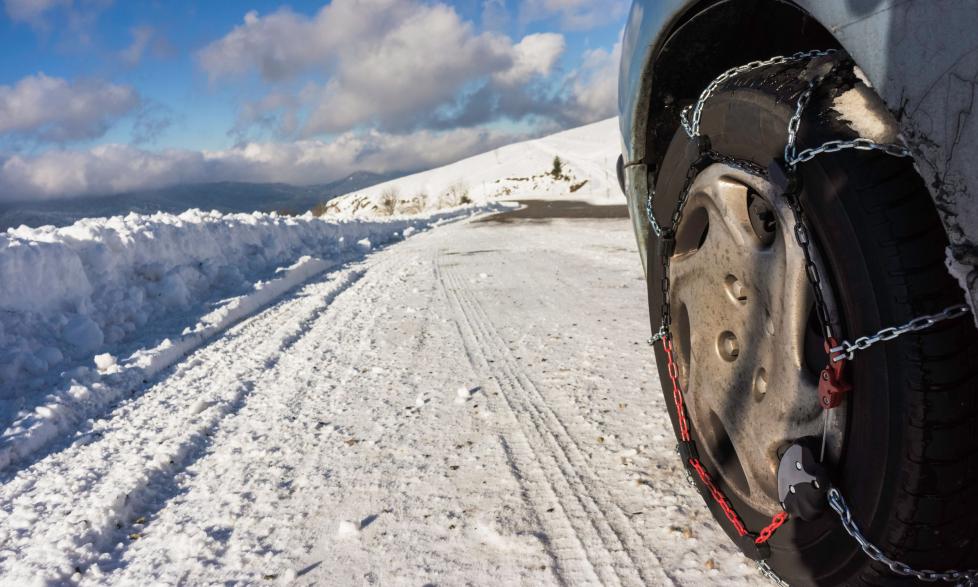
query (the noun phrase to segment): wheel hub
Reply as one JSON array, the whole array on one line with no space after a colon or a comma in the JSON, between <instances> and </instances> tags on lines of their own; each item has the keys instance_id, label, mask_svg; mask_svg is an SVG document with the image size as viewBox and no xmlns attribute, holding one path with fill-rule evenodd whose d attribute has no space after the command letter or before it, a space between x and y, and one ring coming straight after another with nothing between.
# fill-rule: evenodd
<instances>
[{"instance_id":1,"label":"wheel hub","mask_svg":"<svg viewBox=\"0 0 978 587\"><path fill-rule=\"evenodd\" d=\"M794 241L792 213L768 181L719 163L703 171L693 183L682 223L676 235L676 250L670 264L671 300L676 323L674 330L680 379L686 391L689 415L701 451L728 484L730 490L756 510L770 514L778 510L777 470L778 449L803 436L821 436L826 429L826 453L836 457L842 449L843 417L837 414L825 428L817 390L817 373L807 368L805 359L813 297L806 275L804 254Z\"/></svg>"}]
</instances>

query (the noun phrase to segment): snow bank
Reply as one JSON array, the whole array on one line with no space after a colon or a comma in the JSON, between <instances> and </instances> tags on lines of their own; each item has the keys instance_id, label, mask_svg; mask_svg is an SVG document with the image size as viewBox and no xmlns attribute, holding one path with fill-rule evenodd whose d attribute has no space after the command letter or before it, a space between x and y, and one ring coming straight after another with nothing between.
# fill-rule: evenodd
<instances>
[{"instance_id":1,"label":"snow bank","mask_svg":"<svg viewBox=\"0 0 978 587\"><path fill-rule=\"evenodd\" d=\"M419 217L395 217L382 220L328 220L309 216L289 217L260 213L230 215L192 210L179 215L162 214L86 219L67 227L17 228L0 235L0 424L7 427L0 440L0 467L37 449L84 418L90 417L125 391L170 364L242 318L257 311L287 291L344 260L361 256L373 248L445 221L486 210L470 206Z\"/></svg>"},{"instance_id":2,"label":"snow bank","mask_svg":"<svg viewBox=\"0 0 978 587\"><path fill-rule=\"evenodd\" d=\"M624 203L624 198L618 185L615 168L620 151L620 138L617 119L614 118L559 133L543 138L510 145L439 168L381 184L331 200L327 206L328 214L338 217L370 217L383 213L385 195L394 195L397 201L396 209L408 211L433 210L457 204L463 195L477 204L504 199L564 199L583 200L595 205ZM554 157L560 157L564 171L559 178L552 175Z\"/></svg>"}]
</instances>

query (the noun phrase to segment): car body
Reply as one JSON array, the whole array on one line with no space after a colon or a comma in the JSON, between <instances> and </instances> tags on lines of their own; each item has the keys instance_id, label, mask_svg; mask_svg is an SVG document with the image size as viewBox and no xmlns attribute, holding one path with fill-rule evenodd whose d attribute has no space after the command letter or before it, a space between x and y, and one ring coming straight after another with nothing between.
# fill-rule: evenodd
<instances>
[{"instance_id":1,"label":"car body","mask_svg":"<svg viewBox=\"0 0 978 587\"><path fill-rule=\"evenodd\" d=\"M978 296L978 113L975 101L978 84L978 3L971 0L722 0L634 0L623 39L619 87L619 101L622 153L619 170L644 265L649 228L644 209L650 183L654 183L656 167L679 121L679 109L692 102L711 80L728 68L755 60L802 50L839 47L851 55L899 123L904 139L914 152L916 164L929 187L950 240L948 265L966 290L969 303L974 310Z\"/></svg>"}]
</instances>

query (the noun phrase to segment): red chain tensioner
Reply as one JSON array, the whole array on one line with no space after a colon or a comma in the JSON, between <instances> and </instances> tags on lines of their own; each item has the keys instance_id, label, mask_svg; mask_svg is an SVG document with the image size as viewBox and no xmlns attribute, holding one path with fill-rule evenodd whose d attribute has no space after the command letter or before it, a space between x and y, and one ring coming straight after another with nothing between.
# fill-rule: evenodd
<instances>
[{"instance_id":1,"label":"red chain tensioner","mask_svg":"<svg viewBox=\"0 0 978 587\"><path fill-rule=\"evenodd\" d=\"M829 349L840 346L834 338L828 338L825 343L825 351L829 357L828 364L822 371L820 375L818 388L820 405L824 409L831 409L840 405L843 397L846 393L852 390L852 385L844 379L843 371L847 361L845 358L837 359Z\"/></svg>"},{"instance_id":2,"label":"red chain tensioner","mask_svg":"<svg viewBox=\"0 0 978 587\"><path fill-rule=\"evenodd\" d=\"M767 543L773 535L788 519L788 513L780 512L773 517L770 523L756 535L749 532L744 523L720 488L716 484L699 459L695 444L691 436L683 395L680 385L678 367L675 363L671 336L667 334L662 338L663 348L667 358L667 368L673 388L673 397L680 439L679 451L683 459L697 474L703 486L722 511L740 538L739 545L746 556L755 560L762 560L770 557L770 547Z\"/></svg>"}]
</instances>

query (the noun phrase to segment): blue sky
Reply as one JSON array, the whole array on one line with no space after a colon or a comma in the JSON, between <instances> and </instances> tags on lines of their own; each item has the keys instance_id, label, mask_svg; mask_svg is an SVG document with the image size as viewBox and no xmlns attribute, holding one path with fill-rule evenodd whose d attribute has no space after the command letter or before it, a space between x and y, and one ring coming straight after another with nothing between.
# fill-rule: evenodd
<instances>
[{"instance_id":1,"label":"blue sky","mask_svg":"<svg viewBox=\"0 0 978 587\"><path fill-rule=\"evenodd\" d=\"M1 0L0 31L5 51L0 52L0 201L98 194L203 179L319 183L362 169L381 172L438 165L518 139L613 116L616 51L627 7L626 0L333 0L329 2L127 2L107 0Z\"/></svg>"}]
</instances>

